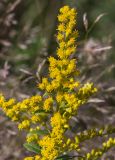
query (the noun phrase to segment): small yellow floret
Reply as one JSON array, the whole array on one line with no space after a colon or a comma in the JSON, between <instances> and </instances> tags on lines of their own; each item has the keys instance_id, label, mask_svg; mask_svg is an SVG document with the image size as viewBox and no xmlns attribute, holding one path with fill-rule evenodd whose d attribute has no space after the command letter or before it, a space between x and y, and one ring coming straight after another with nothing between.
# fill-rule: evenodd
<instances>
[{"instance_id":1,"label":"small yellow floret","mask_svg":"<svg viewBox=\"0 0 115 160\"><path fill-rule=\"evenodd\" d=\"M30 121L29 120L25 120L21 122L18 126L19 130L26 129L28 129L30 126Z\"/></svg>"},{"instance_id":2,"label":"small yellow floret","mask_svg":"<svg viewBox=\"0 0 115 160\"><path fill-rule=\"evenodd\" d=\"M49 111L51 108L53 104L53 99L54 98L50 97L46 99L45 99L43 108L44 108L45 111Z\"/></svg>"}]
</instances>

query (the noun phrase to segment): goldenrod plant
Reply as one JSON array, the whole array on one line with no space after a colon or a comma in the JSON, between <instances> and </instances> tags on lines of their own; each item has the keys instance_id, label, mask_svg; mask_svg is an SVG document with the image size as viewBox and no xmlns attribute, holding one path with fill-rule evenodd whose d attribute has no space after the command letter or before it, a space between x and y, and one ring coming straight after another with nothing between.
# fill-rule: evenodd
<instances>
[{"instance_id":1,"label":"goldenrod plant","mask_svg":"<svg viewBox=\"0 0 115 160\"><path fill-rule=\"evenodd\" d=\"M110 138L102 144L102 147L96 149L92 149L91 152L83 154L81 150L80 144L86 140L91 139L95 137L102 137L106 135L111 134L115 131L115 129L110 127L104 127L100 129L92 129L81 132L76 134L74 138L71 139L66 133L70 128L69 122L73 116L77 116L78 111L79 107L87 102L91 95L97 92L97 90L92 83L88 82L84 85L79 82L78 78L79 72L77 64L77 60L72 56L76 51L76 40L78 36L78 31L75 29L76 25L76 10L67 6L65 6L60 9L60 13L58 17L59 24L57 29L58 31L57 37L57 41L59 45L57 49L57 58L49 57L49 73L47 77L42 79L42 82L38 84L39 91L41 90L40 94L35 95L20 102L18 102L14 99L5 100L4 96L1 93L0 100L0 105L3 110L7 116L18 123L19 130L25 130L27 134L26 141L24 145L29 151L33 152L32 156L24 158L24 160L67 160L76 158L79 160L96 160L100 157L112 147L115 146L115 138ZM76 151L77 156L68 154L72 151Z\"/></svg>"}]
</instances>

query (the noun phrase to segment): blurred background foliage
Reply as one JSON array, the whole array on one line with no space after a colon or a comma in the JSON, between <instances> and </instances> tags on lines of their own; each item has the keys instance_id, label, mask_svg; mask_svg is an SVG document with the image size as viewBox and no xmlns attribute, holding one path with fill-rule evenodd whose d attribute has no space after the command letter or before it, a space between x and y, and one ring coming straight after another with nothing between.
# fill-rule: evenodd
<instances>
[{"instance_id":1,"label":"blurred background foliage","mask_svg":"<svg viewBox=\"0 0 115 160\"><path fill-rule=\"evenodd\" d=\"M68 5L77 9L78 13L77 28L79 30L78 47L76 57L78 57L78 64L81 71L80 80L83 82L92 80L99 89L98 95L90 100L90 104L85 109L84 107L80 110L79 117L83 118L78 122L84 126L84 122L86 123L87 127L104 125L105 124L115 124L115 119L114 115L115 111L115 50L115 8L114 10L115 0L51 0L0 0L0 92L3 92L7 98L14 96L19 100L35 93L38 92L36 88L36 83L40 81L42 76L47 74L48 68L48 64L47 57L51 55L55 55L57 46L56 37L57 16L60 7L64 5ZM4 130L0 134L0 160L12 160L21 159L26 153L22 154L22 138L21 136L20 141L21 145L17 146L17 141L16 137L17 131L13 123L8 121L0 111L0 130ZM112 156L112 151L108 154ZM110 160L114 160L113 156ZM95 118L90 118L90 116ZM4 134L6 138L4 139Z\"/></svg>"},{"instance_id":2,"label":"blurred background foliage","mask_svg":"<svg viewBox=\"0 0 115 160\"><path fill-rule=\"evenodd\" d=\"M33 66L33 62L39 63L36 59L37 56L46 57L50 54L54 53L56 49L56 42L54 34L56 33L56 27L58 10L62 5L68 4L73 7L77 8L78 12L78 29L80 34L79 39L84 40L86 34L83 23L83 16L85 12L87 15L89 26L93 23L97 16L101 15L101 14L105 13L105 16L95 25L93 29L90 33L88 38L92 38L91 37L99 39L103 41L109 41L114 47L115 39L115 32L114 28L115 22L115 16L114 11L115 1L113 0L108 1L108 0L101 1L91 0L34 0L29 0L25 1L19 0L1 0L0 3L0 45L1 53L3 56L3 58L1 54L1 58L9 61L13 61L12 56L13 55L15 65L22 64L23 62ZM111 61L114 61L114 55L113 53Z\"/></svg>"}]
</instances>

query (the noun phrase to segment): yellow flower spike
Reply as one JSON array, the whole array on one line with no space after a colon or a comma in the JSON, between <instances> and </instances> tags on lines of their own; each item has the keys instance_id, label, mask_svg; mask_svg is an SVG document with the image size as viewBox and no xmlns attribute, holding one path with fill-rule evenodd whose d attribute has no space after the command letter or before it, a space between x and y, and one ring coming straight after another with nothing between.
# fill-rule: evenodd
<instances>
[{"instance_id":1,"label":"yellow flower spike","mask_svg":"<svg viewBox=\"0 0 115 160\"><path fill-rule=\"evenodd\" d=\"M60 59L63 59L64 57L68 58L67 57L74 53L76 49L75 45L76 41L75 39L76 39L78 35L76 33L76 35L74 34L73 36L73 32L76 32L74 31L73 30L76 24L76 11L75 9L71 9L67 6L65 6L60 12L60 16L59 14L58 19L60 23L58 29L59 33L58 31L57 39L59 40L59 44L60 48L58 49L57 53ZM64 39L63 35L65 35L65 39ZM65 40L68 38L69 37L68 41Z\"/></svg>"}]
</instances>

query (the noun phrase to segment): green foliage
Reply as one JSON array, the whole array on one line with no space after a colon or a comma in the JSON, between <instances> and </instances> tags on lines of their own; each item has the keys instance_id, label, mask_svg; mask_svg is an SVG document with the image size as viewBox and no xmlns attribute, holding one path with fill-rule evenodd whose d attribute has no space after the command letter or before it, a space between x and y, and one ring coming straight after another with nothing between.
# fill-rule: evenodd
<instances>
[{"instance_id":1,"label":"green foliage","mask_svg":"<svg viewBox=\"0 0 115 160\"><path fill-rule=\"evenodd\" d=\"M41 151L41 149L39 145L32 143L25 143L24 146L28 151L33 152L37 154L39 154Z\"/></svg>"}]
</instances>

